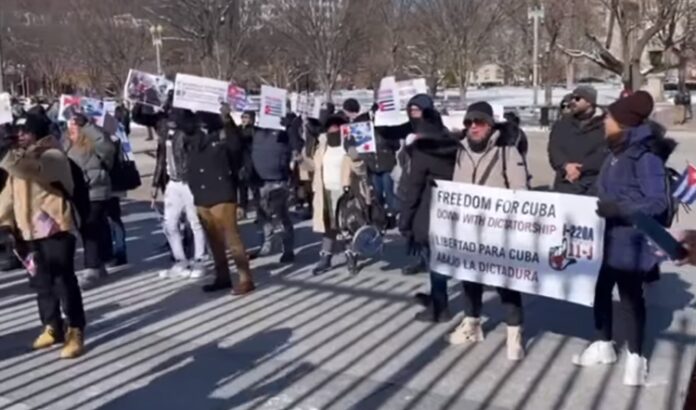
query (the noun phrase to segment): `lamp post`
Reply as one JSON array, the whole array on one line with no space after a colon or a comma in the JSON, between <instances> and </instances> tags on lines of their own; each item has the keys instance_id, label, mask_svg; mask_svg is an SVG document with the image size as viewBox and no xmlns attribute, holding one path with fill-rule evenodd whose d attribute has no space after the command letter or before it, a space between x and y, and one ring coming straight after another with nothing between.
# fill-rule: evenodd
<instances>
[{"instance_id":1,"label":"lamp post","mask_svg":"<svg viewBox=\"0 0 696 410\"><path fill-rule=\"evenodd\" d=\"M25 74L26 66L23 64L19 64L15 66L20 75L20 82L24 96L28 96L26 79L25 78Z\"/></svg>"},{"instance_id":2,"label":"lamp post","mask_svg":"<svg viewBox=\"0 0 696 410\"><path fill-rule=\"evenodd\" d=\"M544 10L543 6L533 6L528 11L528 18L533 24L534 43L533 44L533 85L534 89L533 100L533 106L538 106L539 76L539 26L544 17Z\"/></svg>"},{"instance_id":3,"label":"lamp post","mask_svg":"<svg viewBox=\"0 0 696 410\"><path fill-rule=\"evenodd\" d=\"M160 75L162 74L161 59L161 49L163 45L162 32L163 34L163 28L160 24L150 27L150 32L152 36L152 41L155 48L156 54L157 74Z\"/></svg>"}]
</instances>

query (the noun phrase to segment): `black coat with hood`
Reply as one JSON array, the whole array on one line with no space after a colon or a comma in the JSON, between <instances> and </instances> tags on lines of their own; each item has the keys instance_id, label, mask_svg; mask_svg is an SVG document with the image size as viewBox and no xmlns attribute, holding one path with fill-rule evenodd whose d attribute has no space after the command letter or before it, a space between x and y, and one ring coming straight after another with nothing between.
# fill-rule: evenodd
<instances>
[{"instance_id":1,"label":"black coat with hood","mask_svg":"<svg viewBox=\"0 0 696 410\"><path fill-rule=\"evenodd\" d=\"M603 121L603 111L596 107L594 114L588 119L579 119L571 115L564 117L555 124L551 131L548 147L548 152L551 165L556 174L553 188L556 192L579 195L595 195L597 191L596 182L603 163L608 154ZM565 166L569 163L578 163L582 165L580 179L571 183L565 179L566 175Z\"/></svg>"},{"instance_id":2,"label":"black coat with hood","mask_svg":"<svg viewBox=\"0 0 696 410\"><path fill-rule=\"evenodd\" d=\"M195 206L210 207L224 203L237 203L238 174L242 159L242 148L240 130L229 116L224 122L220 115L207 113L198 113L203 129L198 129L192 134L187 135L188 158L188 183L194 197Z\"/></svg>"},{"instance_id":3,"label":"black coat with hood","mask_svg":"<svg viewBox=\"0 0 696 410\"><path fill-rule=\"evenodd\" d=\"M434 105L428 104L426 100L415 96L408 105L418 105L423 111L423 118L419 120L412 120L409 125L410 130L417 135L416 140L406 148L409 159L407 169L403 170L399 189L401 193L401 212L399 218L399 230L406 236L411 236L416 243L427 247L429 239L429 220L431 193L431 189L435 180L451 180L453 176L458 146L458 141L451 137L442 122L440 115L434 109Z\"/></svg>"}]
</instances>

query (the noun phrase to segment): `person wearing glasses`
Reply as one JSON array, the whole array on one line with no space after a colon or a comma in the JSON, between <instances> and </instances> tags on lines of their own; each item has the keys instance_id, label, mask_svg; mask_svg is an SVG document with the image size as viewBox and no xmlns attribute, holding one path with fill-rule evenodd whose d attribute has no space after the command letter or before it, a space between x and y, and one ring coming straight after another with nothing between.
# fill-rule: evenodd
<instances>
[{"instance_id":1,"label":"person wearing glasses","mask_svg":"<svg viewBox=\"0 0 696 410\"><path fill-rule=\"evenodd\" d=\"M553 188L554 192L581 195L592 195L596 193L596 182L599 172L608 152L604 134L603 122L604 112L597 105L597 91L589 86L580 86L574 90L570 104L570 114L563 117L555 123L551 131L548 147L549 160L556 173Z\"/></svg>"}]
</instances>

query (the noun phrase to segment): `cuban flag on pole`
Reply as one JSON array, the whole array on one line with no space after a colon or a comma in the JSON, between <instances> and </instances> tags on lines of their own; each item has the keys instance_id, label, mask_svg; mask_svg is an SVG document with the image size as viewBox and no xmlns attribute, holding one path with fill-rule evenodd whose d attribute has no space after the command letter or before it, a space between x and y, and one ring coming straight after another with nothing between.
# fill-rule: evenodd
<instances>
[{"instance_id":1,"label":"cuban flag on pole","mask_svg":"<svg viewBox=\"0 0 696 410\"><path fill-rule=\"evenodd\" d=\"M692 205L696 200L696 167L693 165L689 165L684 172L678 181L677 180L676 188L673 194L674 198L675 198L682 203L688 205Z\"/></svg>"}]
</instances>

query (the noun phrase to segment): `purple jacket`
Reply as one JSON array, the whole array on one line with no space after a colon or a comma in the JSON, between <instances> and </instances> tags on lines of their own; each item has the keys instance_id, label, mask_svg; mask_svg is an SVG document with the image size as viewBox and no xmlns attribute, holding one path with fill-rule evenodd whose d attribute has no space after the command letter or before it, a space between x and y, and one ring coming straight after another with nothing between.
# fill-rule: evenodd
<instances>
[{"instance_id":1,"label":"purple jacket","mask_svg":"<svg viewBox=\"0 0 696 410\"><path fill-rule=\"evenodd\" d=\"M667 215L670 195L665 168L665 163L676 146L673 140L665 138L662 131L652 124L646 124L627 130L626 135L626 142L622 149L615 150L605 160L598 179L599 200L616 202L625 216L640 212L663 223ZM654 269L658 262L653 250L644 234L637 230L624 218L607 218L606 224L604 264L610 268L641 273L646 273Z\"/></svg>"}]
</instances>

